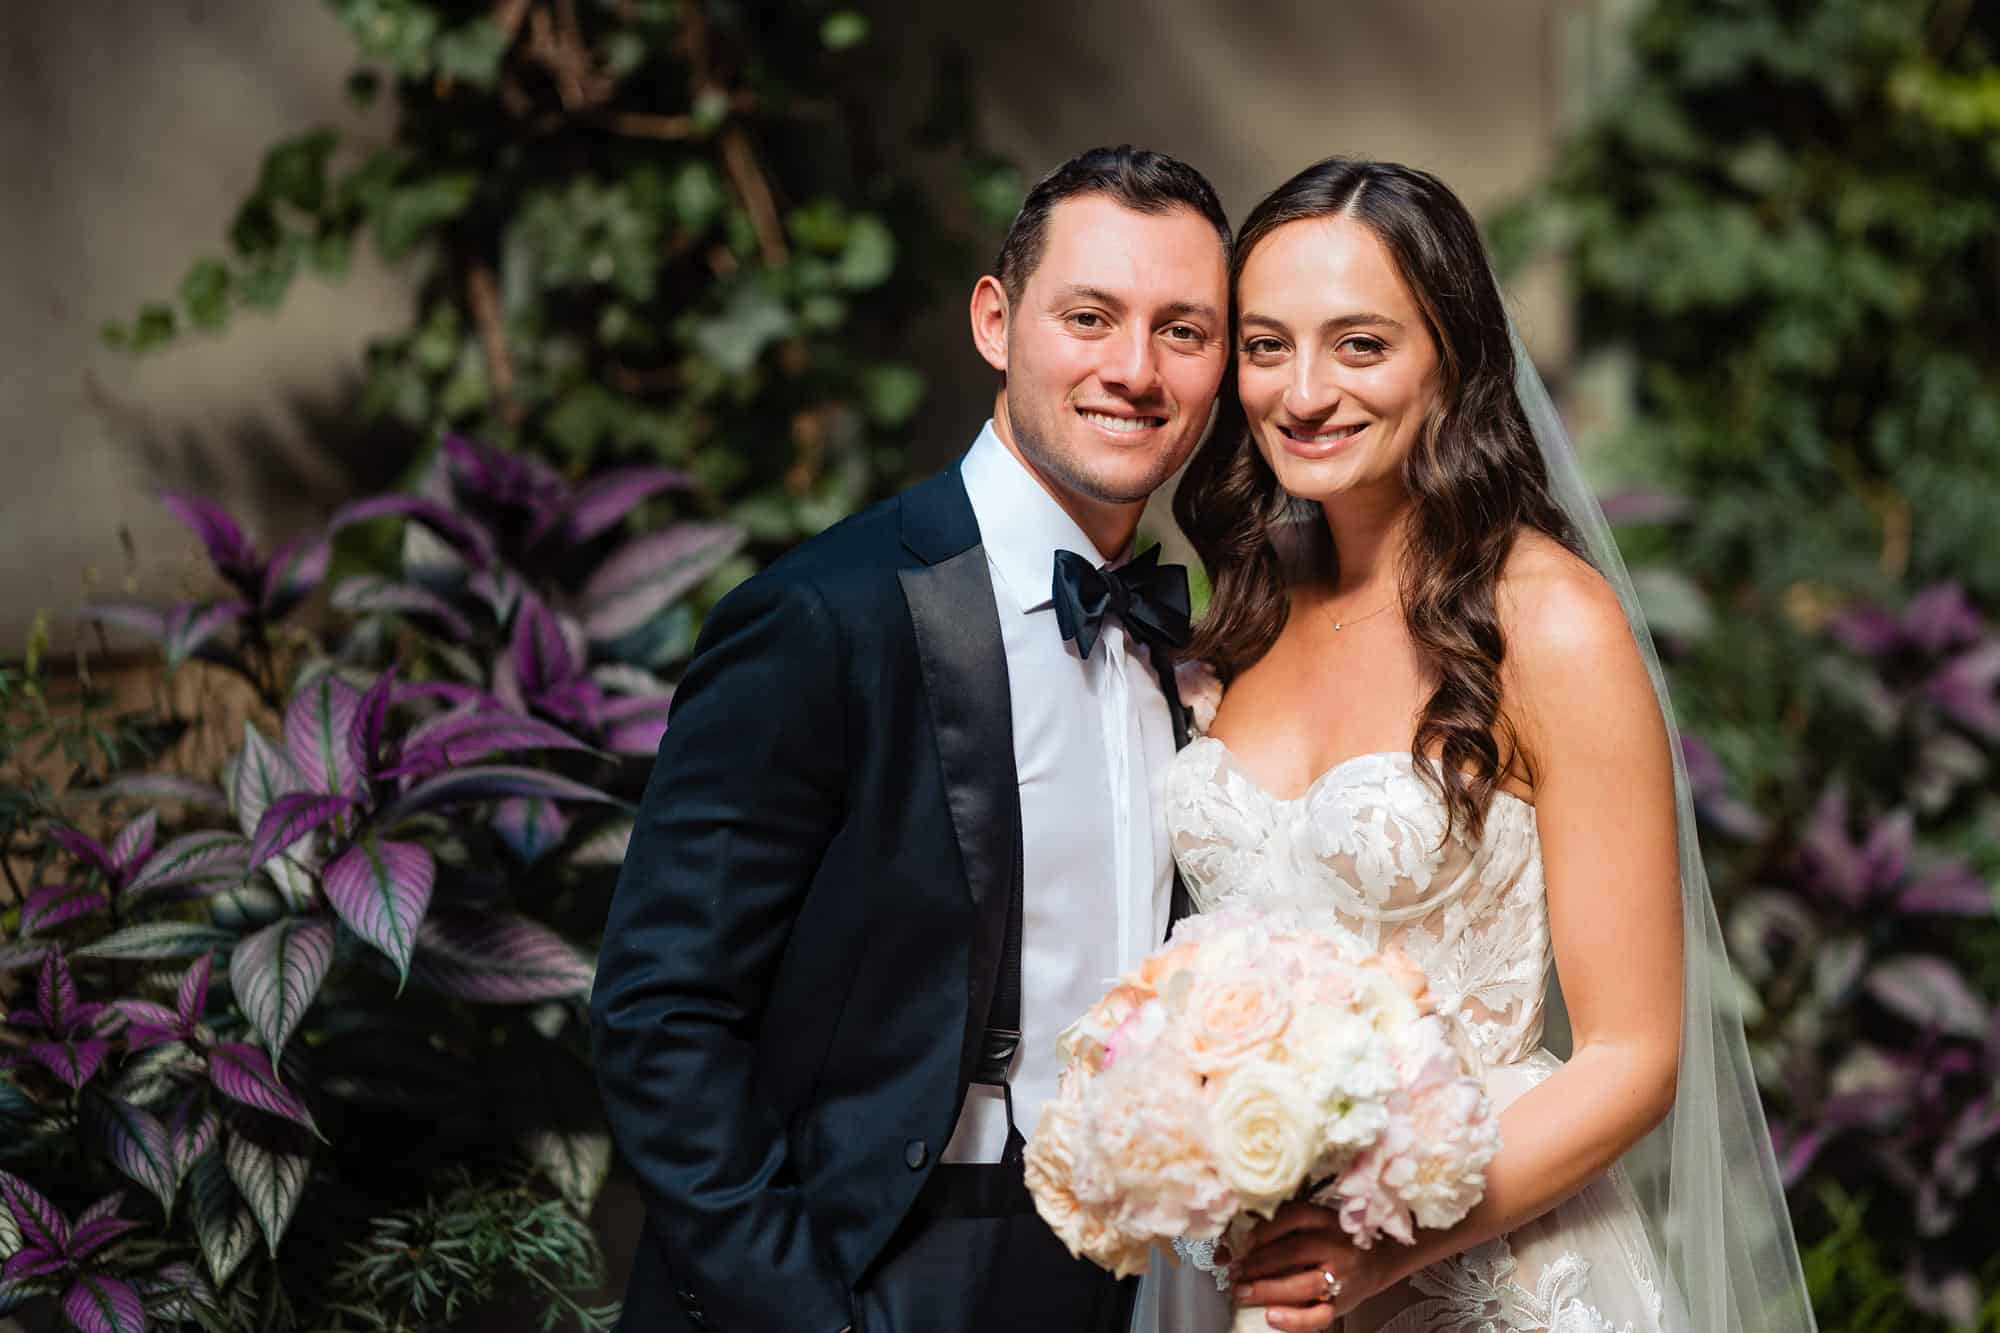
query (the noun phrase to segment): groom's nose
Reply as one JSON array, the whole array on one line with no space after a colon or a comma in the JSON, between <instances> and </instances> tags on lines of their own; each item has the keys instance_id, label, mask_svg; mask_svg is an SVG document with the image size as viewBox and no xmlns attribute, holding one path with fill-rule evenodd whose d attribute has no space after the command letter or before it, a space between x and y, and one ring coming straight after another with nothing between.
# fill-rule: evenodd
<instances>
[{"instance_id":1,"label":"groom's nose","mask_svg":"<svg viewBox=\"0 0 2000 1333\"><path fill-rule=\"evenodd\" d=\"M1106 341L1106 355L1099 368L1099 379L1109 387L1116 388L1129 398L1143 398L1152 395L1159 388L1160 378L1154 341L1149 332L1142 328L1132 328Z\"/></svg>"}]
</instances>

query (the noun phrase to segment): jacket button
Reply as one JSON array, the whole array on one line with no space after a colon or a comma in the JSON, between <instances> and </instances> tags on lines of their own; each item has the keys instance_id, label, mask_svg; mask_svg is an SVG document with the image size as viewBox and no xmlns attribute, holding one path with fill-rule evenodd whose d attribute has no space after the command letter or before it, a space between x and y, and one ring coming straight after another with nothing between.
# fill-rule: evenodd
<instances>
[{"instance_id":1,"label":"jacket button","mask_svg":"<svg viewBox=\"0 0 2000 1333\"><path fill-rule=\"evenodd\" d=\"M922 1169L928 1161L928 1147L923 1139L912 1139L906 1145L904 1157L907 1165L913 1171Z\"/></svg>"}]
</instances>

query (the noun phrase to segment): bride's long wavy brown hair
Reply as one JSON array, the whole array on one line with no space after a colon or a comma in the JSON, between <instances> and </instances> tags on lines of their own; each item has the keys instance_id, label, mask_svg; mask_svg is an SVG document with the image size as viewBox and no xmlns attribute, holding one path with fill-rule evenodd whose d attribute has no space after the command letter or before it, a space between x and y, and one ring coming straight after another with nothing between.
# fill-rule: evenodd
<instances>
[{"instance_id":1,"label":"bride's long wavy brown hair","mask_svg":"<svg viewBox=\"0 0 2000 1333\"><path fill-rule=\"evenodd\" d=\"M1384 244L1425 320L1440 357L1431 411L1405 463L1403 479L1411 498L1399 601L1430 690L1411 745L1417 771L1439 791L1451 824L1477 834L1502 777L1515 770L1532 781L1532 766L1501 707L1505 640L1495 602L1499 580L1519 532L1536 530L1581 555L1572 525L1550 492L1546 467L1514 388L1515 360L1507 316L1475 223L1455 193L1429 173L1395 164L1332 157L1305 169L1256 205L1242 226L1230 263L1233 293L1248 259L1273 231L1294 221L1342 217L1364 224ZM1215 429L1189 466L1174 500L1175 516L1208 568L1214 596L1187 652L1215 666L1225 682L1269 652L1289 617L1289 562L1282 560L1271 533L1292 505L1248 431L1232 374Z\"/></svg>"}]
</instances>

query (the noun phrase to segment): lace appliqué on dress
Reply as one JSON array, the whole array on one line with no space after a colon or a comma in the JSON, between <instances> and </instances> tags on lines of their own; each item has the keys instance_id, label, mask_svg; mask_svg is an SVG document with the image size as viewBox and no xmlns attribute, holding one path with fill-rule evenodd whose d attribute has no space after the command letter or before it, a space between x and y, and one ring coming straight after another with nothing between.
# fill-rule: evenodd
<instances>
[{"instance_id":1,"label":"lace appliqu\u00e9 on dress","mask_svg":"<svg viewBox=\"0 0 2000 1333\"><path fill-rule=\"evenodd\" d=\"M1383 1333L1636 1333L1633 1322L1617 1325L1581 1298L1589 1280L1590 1262L1568 1252L1543 1268L1535 1290L1531 1292L1516 1279L1518 1264L1504 1239L1496 1239L1430 1266L1411 1277L1411 1286L1425 1299L1403 1311L1383 1329ZM1649 1295L1657 1310L1657 1296Z\"/></svg>"},{"instance_id":2,"label":"lace appliqu\u00e9 on dress","mask_svg":"<svg viewBox=\"0 0 2000 1333\"><path fill-rule=\"evenodd\" d=\"M1182 1261L1210 1275L1214 1281L1218 1290L1227 1293L1232 1286L1227 1267L1217 1263L1215 1257L1218 1244L1217 1240L1191 1240L1178 1237L1173 1243L1175 1251Z\"/></svg>"}]
</instances>

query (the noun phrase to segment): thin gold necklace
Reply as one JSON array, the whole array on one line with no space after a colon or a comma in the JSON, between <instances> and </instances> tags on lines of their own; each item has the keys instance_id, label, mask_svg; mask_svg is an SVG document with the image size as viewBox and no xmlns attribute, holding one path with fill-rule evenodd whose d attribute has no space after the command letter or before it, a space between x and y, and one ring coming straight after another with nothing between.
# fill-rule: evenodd
<instances>
[{"instance_id":1,"label":"thin gold necklace","mask_svg":"<svg viewBox=\"0 0 2000 1333\"><path fill-rule=\"evenodd\" d=\"M1348 626L1356 624L1381 614L1397 605L1398 601L1393 600L1361 616L1348 619L1333 619L1333 630L1340 633ZM1332 618L1331 613L1327 612L1328 616Z\"/></svg>"}]
</instances>

